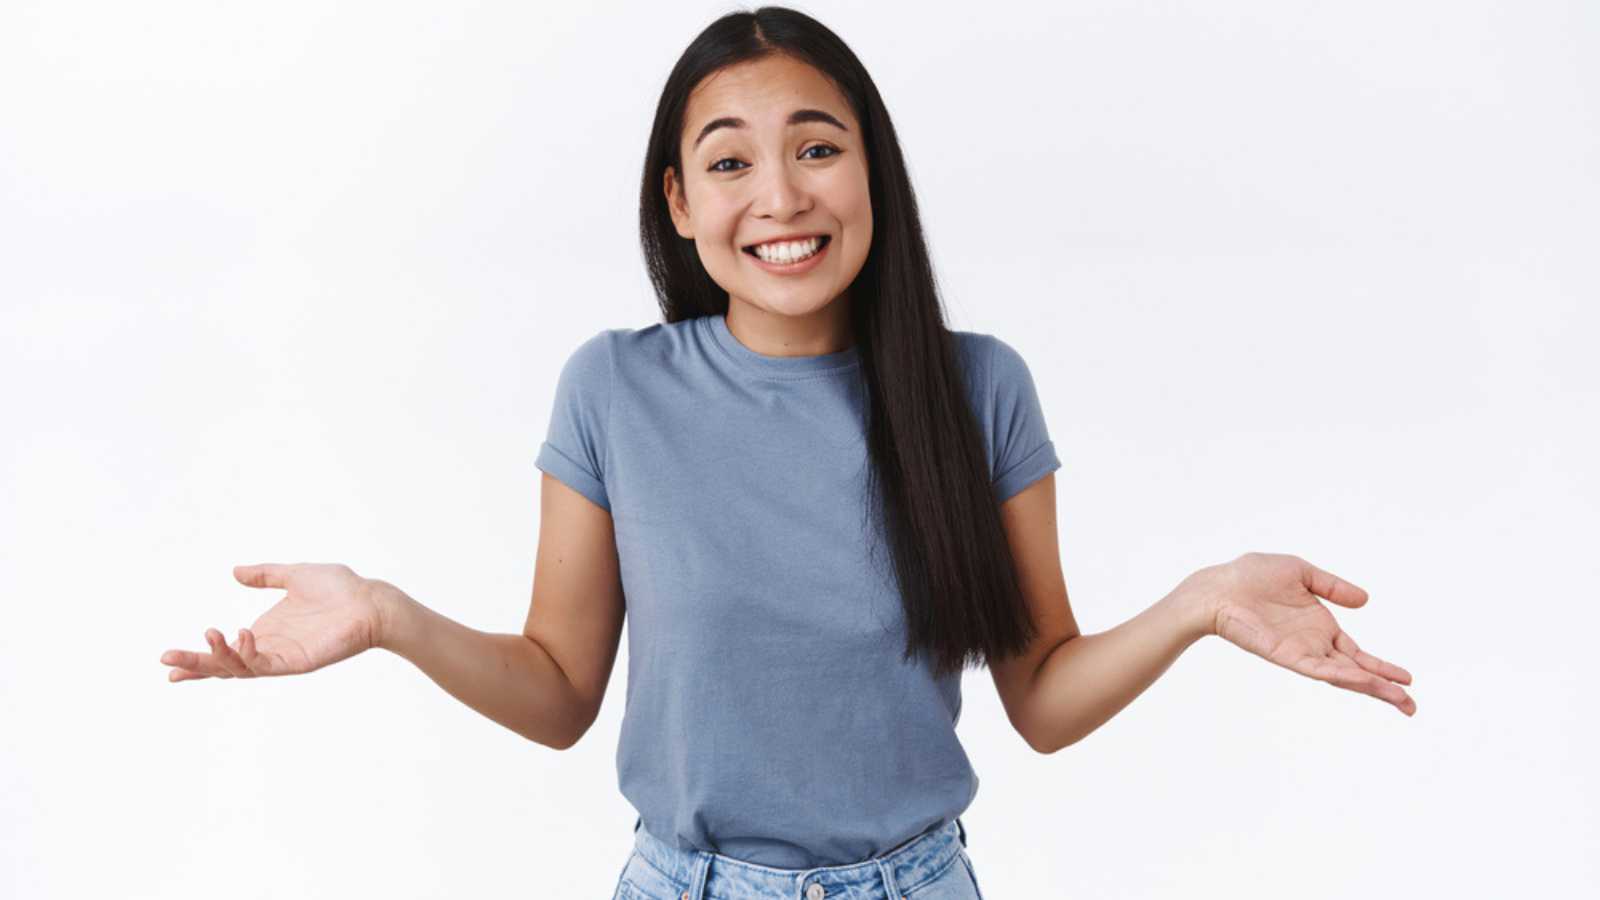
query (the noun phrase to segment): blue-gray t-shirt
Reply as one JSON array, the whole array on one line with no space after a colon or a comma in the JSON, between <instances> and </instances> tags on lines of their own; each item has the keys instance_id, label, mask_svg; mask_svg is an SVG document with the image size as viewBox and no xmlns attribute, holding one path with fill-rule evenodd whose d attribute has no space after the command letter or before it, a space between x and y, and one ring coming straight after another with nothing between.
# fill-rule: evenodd
<instances>
[{"instance_id":1,"label":"blue-gray t-shirt","mask_svg":"<svg viewBox=\"0 0 1600 900\"><path fill-rule=\"evenodd\" d=\"M612 514L626 605L628 664L625 708L616 760L620 787L650 834L681 849L708 850L757 864L786 868L849 864L875 857L957 817L971 804L980 783L954 730L961 711L960 673L936 679L921 656L903 662L905 625L892 564L879 524L867 521L866 407L858 347L814 356L780 357L759 354L734 338L721 314L601 332L579 345L561 369L548 434L534 464ZM985 442L997 504L1061 466L1048 434L1033 381L1020 354L995 336L952 330Z\"/></svg>"}]
</instances>

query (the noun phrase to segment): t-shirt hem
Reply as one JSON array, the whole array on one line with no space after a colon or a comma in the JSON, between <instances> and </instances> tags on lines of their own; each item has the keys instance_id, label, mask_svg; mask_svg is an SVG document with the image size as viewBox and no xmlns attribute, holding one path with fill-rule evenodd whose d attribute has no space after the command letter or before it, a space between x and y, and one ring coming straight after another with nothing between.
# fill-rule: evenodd
<instances>
[{"instance_id":1,"label":"t-shirt hem","mask_svg":"<svg viewBox=\"0 0 1600 900\"><path fill-rule=\"evenodd\" d=\"M535 462L537 468L555 477L572 488L603 509L610 513L610 504L602 483L591 475L568 456L546 440L542 445Z\"/></svg>"},{"instance_id":2,"label":"t-shirt hem","mask_svg":"<svg viewBox=\"0 0 1600 900\"><path fill-rule=\"evenodd\" d=\"M994 484L997 501L1002 503L1040 478L1062 466L1053 446L1053 441L1047 440L1004 473L997 477Z\"/></svg>"}]
</instances>

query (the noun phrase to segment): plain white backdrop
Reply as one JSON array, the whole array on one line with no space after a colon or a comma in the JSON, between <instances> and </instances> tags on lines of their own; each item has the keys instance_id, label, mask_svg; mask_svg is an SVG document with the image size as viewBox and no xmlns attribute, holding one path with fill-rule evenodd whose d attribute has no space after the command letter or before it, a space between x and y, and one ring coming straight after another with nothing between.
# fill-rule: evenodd
<instances>
[{"instance_id":1,"label":"plain white backdrop","mask_svg":"<svg viewBox=\"0 0 1600 900\"><path fill-rule=\"evenodd\" d=\"M1040 757L1011 730L986 671L969 670L959 731L982 781L963 822L987 898L1586 896L1600 884L1594 643L1596 628L1600 292L1600 8L1589 2L1274 2L802 5L847 40L878 82L908 156L952 326L1000 335L1029 361L1057 449L1062 563L1080 627L1103 632L1151 605L1191 571L1251 550L1296 553L1371 592L1365 609L1329 608L1364 648L1411 670L1417 716L1274 666L1215 637L1200 641L1125 711L1076 746ZM17 897L609 897L631 844L635 813L616 789L614 764L628 657L624 642L599 722L570 752L530 743L459 703L401 658L375 651L304 677L168 683L160 652L204 648L207 626L232 637L282 595L235 583L236 563L341 561L476 629L519 633L528 608L538 527L537 453L564 358L595 331L659 321L636 241L640 165L660 85L685 44L732 3L27 2L0 6L0 396L4 489L0 536L0 894Z\"/></svg>"}]
</instances>

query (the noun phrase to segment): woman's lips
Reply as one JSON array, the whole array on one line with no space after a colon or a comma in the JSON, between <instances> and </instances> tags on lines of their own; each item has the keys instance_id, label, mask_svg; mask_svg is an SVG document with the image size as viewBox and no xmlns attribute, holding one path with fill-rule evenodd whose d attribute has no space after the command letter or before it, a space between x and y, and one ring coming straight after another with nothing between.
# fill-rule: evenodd
<instances>
[{"instance_id":1,"label":"woman's lips","mask_svg":"<svg viewBox=\"0 0 1600 900\"><path fill-rule=\"evenodd\" d=\"M789 263L768 262L755 254L752 248L743 248L743 252L748 256L761 268L774 274L787 275L796 275L801 274L815 267L830 250L832 242L830 236L823 236L822 244L815 253L797 262Z\"/></svg>"}]
</instances>

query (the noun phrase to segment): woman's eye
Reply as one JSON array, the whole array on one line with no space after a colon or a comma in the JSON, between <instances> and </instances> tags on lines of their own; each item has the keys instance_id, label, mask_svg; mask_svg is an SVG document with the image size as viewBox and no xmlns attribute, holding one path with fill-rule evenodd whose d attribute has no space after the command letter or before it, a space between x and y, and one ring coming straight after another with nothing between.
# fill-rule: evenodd
<instances>
[{"instance_id":1,"label":"woman's eye","mask_svg":"<svg viewBox=\"0 0 1600 900\"><path fill-rule=\"evenodd\" d=\"M838 155L841 151L828 145L814 145L801 152L801 157L805 159L824 159ZM713 163L708 170L714 172L727 172L738 171L734 168L723 167L722 163L733 163L739 166L746 165L732 157L720 159ZM807 156L812 150L824 150L829 152L821 156Z\"/></svg>"}]
</instances>

